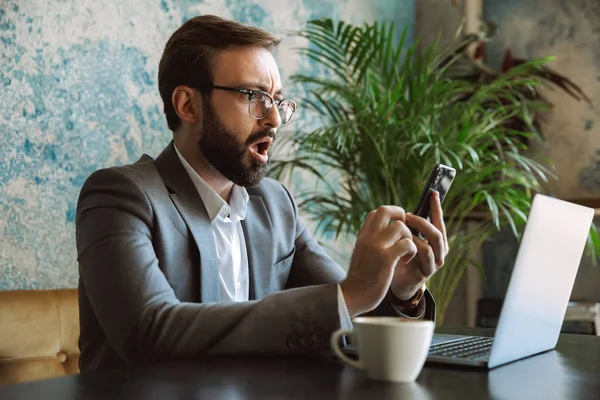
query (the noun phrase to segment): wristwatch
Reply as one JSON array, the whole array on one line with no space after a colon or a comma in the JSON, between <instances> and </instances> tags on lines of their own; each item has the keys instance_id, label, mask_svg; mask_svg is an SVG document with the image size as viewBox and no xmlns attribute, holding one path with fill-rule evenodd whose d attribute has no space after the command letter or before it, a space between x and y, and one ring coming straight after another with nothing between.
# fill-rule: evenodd
<instances>
[{"instance_id":1,"label":"wristwatch","mask_svg":"<svg viewBox=\"0 0 600 400\"><path fill-rule=\"evenodd\" d=\"M391 303L395 306L402 309L409 309L416 308L419 304L424 294L425 290L425 285L423 285L410 299L406 300L402 300L395 296L391 290L392 289L388 289L388 298Z\"/></svg>"}]
</instances>

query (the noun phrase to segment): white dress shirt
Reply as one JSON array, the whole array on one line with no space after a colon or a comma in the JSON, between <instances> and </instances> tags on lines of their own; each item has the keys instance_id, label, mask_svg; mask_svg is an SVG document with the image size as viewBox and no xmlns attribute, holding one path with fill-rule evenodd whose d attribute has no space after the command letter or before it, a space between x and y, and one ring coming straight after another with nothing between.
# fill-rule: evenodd
<instances>
[{"instance_id":1,"label":"white dress shirt","mask_svg":"<svg viewBox=\"0 0 600 400\"><path fill-rule=\"evenodd\" d=\"M205 182L189 164L181 154L175 145L176 152L185 169L196 188L204 204L211 222L219 262L220 280L220 302L233 301L240 302L249 300L249 272L247 253L241 221L245 219L249 196L245 188L234 184L230 204L229 205ZM338 309L341 329L352 329L352 322L343 295L340 285L338 283Z\"/></svg>"},{"instance_id":2,"label":"white dress shirt","mask_svg":"<svg viewBox=\"0 0 600 400\"><path fill-rule=\"evenodd\" d=\"M207 211L213 233L219 266L220 284L220 302L233 301L237 302L248 301L249 297L248 260L244 235L241 223L245 218L249 196L245 188L237 185L233 188L229 205L201 178L183 157L175 145L174 147L178 156L196 188Z\"/></svg>"}]
</instances>

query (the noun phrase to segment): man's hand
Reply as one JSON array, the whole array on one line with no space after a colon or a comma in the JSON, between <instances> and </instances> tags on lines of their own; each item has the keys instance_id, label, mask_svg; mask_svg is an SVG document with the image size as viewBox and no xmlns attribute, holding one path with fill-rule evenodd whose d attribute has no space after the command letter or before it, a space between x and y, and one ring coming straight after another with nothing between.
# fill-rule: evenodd
<instances>
[{"instance_id":1,"label":"man's hand","mask_svg":"<svg viewBox=\"0 0 600 400\"><path fill-rule=\"evenodd\" d=\"M385 296L390 286L396 265L406 268L417 252L417 246L413 241L411 232L405 223L405 212L402 208L394 206L381 206L376 210L370 212L365 220L358 236L346 279L341 284L342 290L348 311L351 317L370 311L379 305Z\"/></svg>"},{"instance_id":2,"label":"man's hand","mask_svg":"<svg viewBox=\"0 0 600 400\"><path fill-rule=\"evenodd\" d=\"M412 214L406 214L406 224L422 233L426 240L413 235L413 240L417 249L417 256L412 258L410 262L405 262L402 260L397 264L392 281L391 286L392 293L400 299L405 300L411 298L436 271L444 265L445 256L448 254L449 249L445 226L443 219L443 215L438 192L434 192L431 197L431 209L430 222L425 219Z\"/></svg>"}]
</instances>

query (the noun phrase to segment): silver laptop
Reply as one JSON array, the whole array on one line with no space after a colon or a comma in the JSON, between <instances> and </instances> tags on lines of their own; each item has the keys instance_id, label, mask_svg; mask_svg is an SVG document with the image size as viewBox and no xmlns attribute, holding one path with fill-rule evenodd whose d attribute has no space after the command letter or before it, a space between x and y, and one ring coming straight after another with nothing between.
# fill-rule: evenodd
<instances>
[{"instance_id":1,"label":"silver laptop","mask_svg":"<svg viewBox=\"0 0 600 400\"><path fill-rule=\"evenodd\" d=\"M473 336L434 335L427 362L446 363L492 368L555 348L586 242L594 214L593 209L539 194L534 198L525 229L523 233L516 260L495 333L493 338Z\"/></svg>"}]
</instances>

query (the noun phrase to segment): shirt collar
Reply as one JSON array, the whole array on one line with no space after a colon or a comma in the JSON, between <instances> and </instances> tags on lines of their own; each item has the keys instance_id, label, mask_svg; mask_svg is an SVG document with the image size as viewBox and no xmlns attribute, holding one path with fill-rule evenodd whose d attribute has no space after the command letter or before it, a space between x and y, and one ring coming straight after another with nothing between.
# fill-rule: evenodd
<instances>
[{"instance_id":1,"label":"shirt collar","mask_svg":"<svg viewBox=\"0 0 600 400\"><path fill-rule=\"evenodd\" d=\"M228 204L215 192L213 188L208 185L189 164L181 154L175 144L174 146L176 153L197 190L206 209L211 223L218 217L222 219L230 218L234 223L245 219L247 206L249 198L247 191L244 187L234 184L230 200L230 204Z\"/></svg>"}]
</instances>

